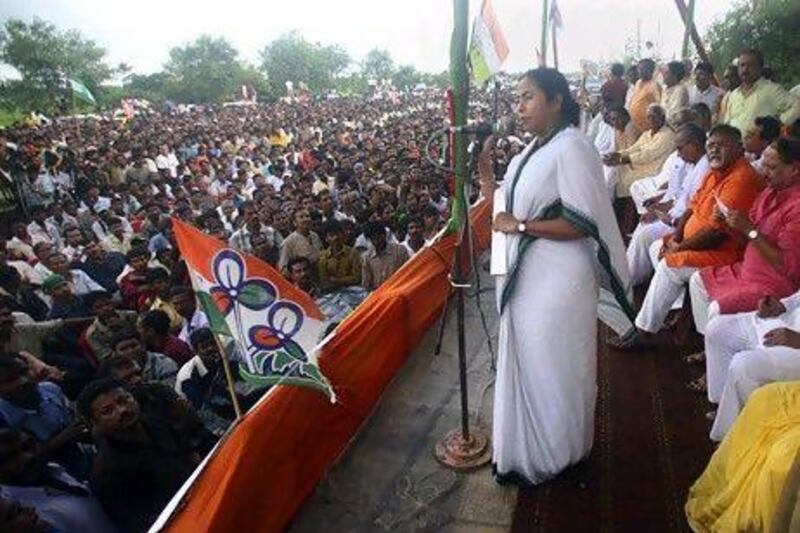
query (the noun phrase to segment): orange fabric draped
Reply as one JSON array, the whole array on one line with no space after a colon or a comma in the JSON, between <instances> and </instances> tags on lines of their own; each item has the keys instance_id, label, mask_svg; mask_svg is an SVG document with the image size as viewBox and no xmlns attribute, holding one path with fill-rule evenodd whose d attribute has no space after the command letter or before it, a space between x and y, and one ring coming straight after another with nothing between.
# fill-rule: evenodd
<instances>
[{"instance_id":1,"label":"orange fabric draped","mask_svg":"<svg viewBox=\"0 0 800 533\"><path fill-rule=\"evenodd\" d=\"M417 254L364 302L342 323L320 357L320 366L337 393L338 403L332 404L318 392L285 386L279 387L242 420L210 460L164 528L172 533L278 531L285 527L328 469L335 462L380 400L384 390L420 339L439 315L449 290L448 274L455 247L455 236L451 236ZM490 206L483 202L472 209L473 243L477 250L486 249L490 238Z\"/></svg>"},{"instance_id":2,"label":"orange fabric draped","mask_svg":"<svg viewBox=\"0 0 800 533\"><path fill-rule=\"evenodd\" d=\"M705 250L672 252L665 255L666 262L671 267L681 267L685 266L698 267L731 264L741 259L746 241L734 231L729 230L725 222L715 218L715 210L718 200L727 207L748 214L758 194L765 188L765 181L759 176L748 162L742 157L724 173L711 170L706 176L700 187L692 197L689 208L693 211L684 228L684 240L707 228L714 228L728 232L729 236L722 244L713 249Z\"/></svg>"}]
</instances>

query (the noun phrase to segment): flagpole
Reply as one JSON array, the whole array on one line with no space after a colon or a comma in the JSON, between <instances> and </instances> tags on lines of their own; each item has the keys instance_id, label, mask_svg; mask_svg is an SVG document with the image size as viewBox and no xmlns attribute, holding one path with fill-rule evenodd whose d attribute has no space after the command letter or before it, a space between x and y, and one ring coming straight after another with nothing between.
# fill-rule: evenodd
<instances>
[{"instance_id":1,"label":"flagpole","mask_svg":"<svg viewBox=\"0 0 800 533\"><path fill-rule=\"evenodd\" d=\"M548 0L542 0L541 35L541 40L540 44L541 48L541 66L547 66L547 51L548 29L548 17L549 13L548 4L549 4Z\"/></svg>"},{"instance_id":2,"label":"flagpole","mask_svg":"<svg viewBox=\"0 0 800 533\"><path fill-rule=\"evenodd\" d=\"M216 343L223 367L228 389L234 409L236 421L240 420L242 417L242 413L238 398L235 392L233 376L226 353L216 332L212 332L212 335Z\"/></svg>"},{"instance_id":3,"label":"flagpole","mask_svg":"<svg viewBox=\"0 0 800 533\"><path fill-rule=\"evenodd\" d=\"M559 67L558 57L557 40L557 25L552 23L551 28L552 46L554 67L557 71Z\"/></svg>"},{"instance_id":4,"label":"flagpole","mask_svg":"<svg viewBox=\"0 0 800 533\"><path fill-rule=\"evenodd\" d=\"M682 58L685 59L689 57L689 44L692 27L693 29L694 20L695 0L689 0L687 9L685 27L682 49Z\"/></svg>"},{"instance_id":5,"label":"flagpole","mask_svg":"<svg viewBox=\"0 0 800 533\"><path fill-rule=\"evenodd\" d=\"M467 160L467 137L461 133L454 136L454 169L456 189L453 221L457 221L458 241L449 280L456 297L459 375L461 408L461 428L449 431L435 446L435 456L444 466L461 471L474 470L488 463L491 457L488 435L476 427L470 430L466 354L464 289L468 286L465 273L465 252L470 253L469 213L467 212L466 187L469 178ZM455 123L455 127L465 125L468 111L469 76L467 67L468 17L468 0L453 0L454 24L450 49L450 75Z\"/></svg>"}]
</instances>

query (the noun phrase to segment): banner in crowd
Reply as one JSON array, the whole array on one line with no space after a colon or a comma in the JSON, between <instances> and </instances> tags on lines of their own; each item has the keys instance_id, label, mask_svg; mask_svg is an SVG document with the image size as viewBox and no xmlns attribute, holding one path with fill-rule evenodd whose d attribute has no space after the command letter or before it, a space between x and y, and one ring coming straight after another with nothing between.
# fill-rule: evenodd
<instances>
[{"instance_id":1,"label":"banner in crowd","mask_svg":"<svg viewBox=\"0 0 800 533\"><path fill-rule=\"evenodd\" d=\"M480 12L474 22L469 53L469 59L473 76L478 84L482 84L500 69L509 52L508 46L490 0L483 0Z\"/></svg>"},{"instance_id":2,"label":"banner in crowd","mask_svg":"<svg viewBox=\"0 0 800 533\"><path fill-rule=\"evenodd\" d=\"M74 79L69 79L70 86L75 96L87 102L87 103L96 104L95 98L94 97L86 86L81 82Z\"/></svg>"},{"instance_id":3,"label":"banner in crowd","mask_svg":"<svg viewBox=\"0 0 800 533\"><path fill-rule=\"evenodd\" d=\"M320 371L316 359L316 348L322 336L324 319L323 314L309 295L287 281L283 276L264 261L229 247L216 239L177 219L173 219L173 227L181 254L185 260L199 303L209 319L209 325L223 348L238 359L240 376L247 381L258 385L269 386L280 384L295 385L313 388L333 399L334 395L329 382Z\"/></svg>"}]
</instances>

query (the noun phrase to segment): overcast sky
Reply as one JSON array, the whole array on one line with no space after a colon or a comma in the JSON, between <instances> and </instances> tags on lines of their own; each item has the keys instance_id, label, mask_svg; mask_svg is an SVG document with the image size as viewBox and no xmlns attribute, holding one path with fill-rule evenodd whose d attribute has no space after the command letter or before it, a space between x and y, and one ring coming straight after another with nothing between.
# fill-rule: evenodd
<instances>
[{"instance_id":1,"label":"overcast sky","mask_svg":"<svg viewBox=\"0 0 800 533\"><path fill-rule=\"evenodd\" d=\"M448 66L448 45L452 22L452 0L160 0L0 0L0 17L30 20L35 16L48 20L60 28L76 28L105 47L113 65L123 60L140 73L149 73L161 69L171 47L186 43L202 33L224 36L231 40L245 59L256 62L260 48L284 32L295 29L312 41L342 44L356 61L373 47L386 48L397 63L410 64L425 71L441 71ZM679 55L683 29L674 2L669 0L558 0L565 26L559 36L559 52L562 71L578 69L580 59L615 59L623 54L626 38L633 38L640 23L642 41L653 41L664 59ZM510 54L503 68L509 71L520 71L532 65L539 40L541 0L494 0L493 5L510 46ZM696 22L702 34L709 23L730 8L732 0L697 0ZM480 5L480 0L470 0L471 18Z\"/></svg>"}]
</instances>

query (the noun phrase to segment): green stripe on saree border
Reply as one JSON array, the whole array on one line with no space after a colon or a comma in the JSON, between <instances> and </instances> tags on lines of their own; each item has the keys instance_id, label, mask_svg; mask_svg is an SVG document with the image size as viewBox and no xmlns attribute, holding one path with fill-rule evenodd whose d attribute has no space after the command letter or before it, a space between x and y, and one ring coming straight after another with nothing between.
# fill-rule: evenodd
<instances>
[{"instance_id":1,"label":"green stripe on saree border","mask_svg":"<svg viewBox=\"0 0 800 533\"><path fill-rule=\"evenodd\" d=\"M510 298L517 280L519 266L524 253L532 243L539 238L528 234L521 236L521 240L513 266L508 274L502 291L500 311L502 315L507 303ZM560 216L562 207L561 200L558 199L553 202L543 209L541 216L535 218L535 220L553 220Z\"/></svg>"},{"instance_id":2,"label":"green stripe on saree border","mask_svg":"<svg viewBox=\"0 0 800 533\"><path fill-rule=\"evenodd\" d=\"M626 315L632 322L635 320L636 314L627 296L627 290L623 285L616 271L611 264L610 256L607 245L600 236L597 226L592 219L574 207L567 204L562 204L562 217L582 232L596 241L598 245L597 258L601 265L608 273L612 291L618 303Z\"/></svg>"},{"instance_id":3,"label":"green stripe on saree border","mask_svg":"<svg viewBox=\"0 0 800 533\"><path fill-rule=\"evenodd\" d=\"M588 217L572 206L564 205L560 199L555 201L543 210L543 215L535 220L550 220L561 217L598 243L597 258L601 265L608 273L613 293L617 303L631 322L635 320L635 313L617 273L611 264L607 246L600 236L596 224ZM502 293L500 309L501 315L504 310L513 292L518 274L518 270L522 256L528 247L538 238L530 235L526 235L522 238L514 265L508 275Z\"/></svg>"}]
</instances>

